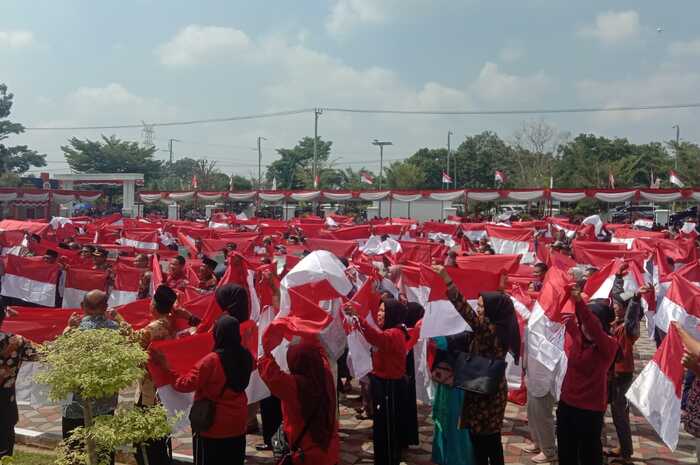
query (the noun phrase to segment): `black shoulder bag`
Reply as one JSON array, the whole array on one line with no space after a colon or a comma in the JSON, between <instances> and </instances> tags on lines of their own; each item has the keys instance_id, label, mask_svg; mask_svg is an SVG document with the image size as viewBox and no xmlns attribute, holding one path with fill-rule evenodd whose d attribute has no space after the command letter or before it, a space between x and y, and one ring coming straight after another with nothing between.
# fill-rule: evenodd
<instances>
[{"instance_id":1,"label":"black shoulder bag","mask_svg":"<svg viewBox=\"0 0 700 465\"><path fill-rule=\"evenodd\" d=\"M470 353L458 353L454 367L454 387L469 392L489 396L494 395L498 390L499 385L505 376L506 362L501 359L493 359Z\"/></svg>"},{"instance_id":2,"label":"black shoulder bag","mask_svg":"<svg viewBox=\"0 0 700 465\"><path fill-rule=\"evenodd\" d=\"M204 398L204 399L195 400L192 405L189 413L189 417L192 433L199 434L205 432L210 429L214 421L216 406L216 402L213 400ZM219 399L222 397L226 389L226 385L225 383L219 395Z\"/></svg>"},{"instance_id":3,"label":"black shoulder bag","mask_svg":"<svg viewBox=\"0 0 700 465\"><path fill-rule=\"evenodd\" d=\"M287 441L286 436L283 430L283 425L282 423L272 438L272 443L274 456L279 458L275 465L293 465L293 460L292 460L294 453L298 452L302 440L308 431L311 423L316 417L320 407L317 407L316 409L304 426L302 431L290 448Z\"/></svg>"}]
</instances>

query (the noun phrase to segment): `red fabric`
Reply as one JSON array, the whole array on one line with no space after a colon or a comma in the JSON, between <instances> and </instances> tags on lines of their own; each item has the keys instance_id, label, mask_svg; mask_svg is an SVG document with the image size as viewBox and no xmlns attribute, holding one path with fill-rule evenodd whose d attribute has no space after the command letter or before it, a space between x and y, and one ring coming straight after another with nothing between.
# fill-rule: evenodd
<instances>
[{"instance_id":1,"label":"red fabric","mask_svg":"<svg viewBox=\"0 0 700 465\"><path fill-rule=\"evenodd\" d=\"M52 340L59 336L67 326L68 320L71 314L75 312L80 312L80 309L47 309L31 307L12 307L18 314L14 316L6 318L2 323L1 327L3 332L11 333L20 335L36 343L42 344Z\"/></svg>"},{"instance_id":2,"label":"red fabric","mask_svg":"<svg viewBox=\"0 0 700 465\"><path fill-rule=\"evenodd\" d=\"M66 277L65 280L65 288L78 289L87 291L96 290L101 290L106 291L106 285L108 273L104 271L89 270L74 268L69 268L65 270Z\"/></svg>"},{"instance_id":3,"label":"red fabric","mask_svg":"<svg viewBox=\"0 0 700 465\"><path fill-rule=\"evenodd\" d=\"M605 412L607 405L607 375L617 353L618 347L617 341L605 333L597 317L589 310L583 301L575 305L576 318L567 318L566 323L565 348L568 360L566 373L563 381L560 400L573 407L592 411ZM585 327L588 334L592 337L593 344L585 342L577 321Z\"/></svg>"},{"instance_id":4,"label":"red fabric","mask_svg":"<svg viewBox=\"0 0 700 465\"><path fill-rule=\"evenodd\" d=\"M339 257L349 258L358 247L357 242L353 241L332 240L316 238L308 238L305 243L307 248L312 251L319 250L326 250L334 254Z\"/></svg>"},{"instance_id":5,"label":"red fabric","mask_svg":"<svg viewBox=\"0 0 700 465\"><path fill-rule=\"evenodd\" d=\"M270 351L280 343L283 337L290 341L295 336L299 336L303 338L316 338L331 322L331 315L322 309L316 304L294 289L289 289L291 304L290 312L287 316L274 319L269 325L262 339L262 345L266 352Z\"/></svg>"},{"instance_id":6,"label":"red fabric","mask_svg":"<svg viewBox=\"0 0 700 465\"><path fill-rule=\"evenodd\" d=\"M135 292L139 290L139 283L143 270L135 267L129 266L123 263L117 262L113 268L115 278L114 281L114 289L122 291Z\"/></svg>"},{"instance_id":7,"label":"red fabric","mask_svg":"<svg viewBox=\"0 0 700 465\"><path fill-rule=\"evenodd\" d=\"M497 273L503 273L510 274L514 273L518 270L520 262L520 255L475 255L473 256L461 256L456 259L458 268L476 270L484 270Z\"/></svg>"},{"instance_id":8,"label":"red fabric","mask_svg":"<svg viewBox=\"0 0 700 465\"><path fill-rule=\"evenodd\" d=\"M373 372L374 375L384 379L400 379L405 375L406 367L406 338L404 333L401 329L393 328L383 331L376 329L365 321L361 320L360 324L366 340L377 350L372 351Z\"/></svg>"},{"instance_id":9,"label":"red fabric","mask_svg":"<svg viewBox=\"0 0 700 465\"><path fill-rule=\"evenodd\" d=\"M657 350L652 360L660 369L674 384L675 392L677 398L681 398L683 384L683 380L685 371L681 362L683 356L684 348L679 334L674 325L670 325L667 335Z\"/></svg>"},{"instance_id":10,"label":"red fabric","mask_svg":"<svg viewBox=\"0 0 700 465\"><path fill-rule=\"evenodd\" d=\"M631 336L626 334L624 322L621 323L612 325L612 335L617 342L620 348L620 352L621 356L616 360L614 369L615 373L633 373L635 368L634 363L634 345L640 336Z\"/></svg>"},{"instance_id":11,"label":"red fabric","mask_svg":"<svg viewBox=\"0 0 700 465\"><path fill-rule=\"evenodd\" d=\"M380 295L375 290L375 280L371 277L369 277L355 294L350 302L358 313L361 319L366 319L371 312L374 316L375 315L381 302L380 301Z\"/></svg>"},{"instance_id":12,"label":"red fabric","mask_svg":"<svg viewBox=\"0 0 700 465\"><path fill-rule=\"evenodd\" d=\"M260 359L258 368L261 377L269 388L272 394L281 399L284 422L284 428L289 444L293 444L302 432L306 423L299 400L298 384L295 376L282 371L269 353ZM293 457L292 463L296 465L301 464L334 464L339 463L339 453L340 447L337 425L333 430L332 437L327 450L322 450L313 440L310 434L306 433L301 441L300 448L304 453L303 461L300 457ZM333 385L330 370L326 373L329 384Z\"/></svg>"},{"instance_id":13,"label":"red fabric","mask_svg":"<svg viewBox=\"0 0 700 465\"><path fill-rule=\"evenodd\" d=\"M39 257L22 257L14 255L6 255L5 274L17 276L44 283L57 284L59 276L60 268L58 264L49 264L45 262Z\"/></svg>"},{"instance_id":14,"label":"red fabric","mask_svg":"<svg viewBox=\"0 0 700 465\"><path fill-rule=\"evenodd\" d=\"M630 250L621 250L581 249L576 254L576 262L584 264L589 264L594 266L600 268L609 263L609 261L618 258L622 258L635 261L641 267L649 252Z\"/></svg>"}]
</instances>

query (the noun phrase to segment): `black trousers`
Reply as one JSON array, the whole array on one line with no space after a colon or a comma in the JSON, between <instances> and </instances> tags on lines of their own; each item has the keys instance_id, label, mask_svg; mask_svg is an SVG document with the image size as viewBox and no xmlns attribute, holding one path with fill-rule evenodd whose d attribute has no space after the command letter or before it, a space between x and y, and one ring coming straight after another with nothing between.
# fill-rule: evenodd
<instances>
[{"instance_id":1,"label":"black trousers","mask_svg":"<svg viewBox=\"0 0 700 465\"><path fill-rule=\"evenodd\" d=\"M502 443L501 433L483 434L470 433L470 437L473 447L476 465L504 465L504 453Z\"/></svg>"},{"instance_id":2,"label":"black trousers","mask_svg":"<svg viewBox=\"0 0 700 465\"><path fill-rule=\"evenodd\" d=\"M9 400L9 394L6 399L0 403L0 458L7 456L12 456L15 442L15 437L14 428L17 422L17 403ZM2 396L2 392L0 392L0 397Z\"/></svg>"},{"instance_id":3,"label":"black trousers","mask_svg":"<svg viewBox=\"0 0 700 465\"><path fill-rule=\"evenodd\" d=\"M270 447L272 444L272 437L279 428L282 422L282 413L280 400L274 395L260 401L260 408L262 423L262 434L264 443Z\"/></svg>"},{"instance_id":4,"label":"black trousers","mask_svg":"<svg viewBox=\"0 0 700 465\"><path fill-rule=\"evenodd\" d=\"M193 435L194 465L244 465L246 445L246 439L245 435L227 438L208 438L197 435Z\"/></svg>"},{"instance_id":5,"label":"black trousers","mask_svg":"<svg viewBox=\"0 0 700 465\"><path fill-rule=\"evenodd\" d=\"M135 444L135 458L138 465L170 465L172 462L172 444L170 436L156 440L152 440L142 444Z\"/></svg>"},{"instance_id":6,"label":"black trousers","mask_svg":"<svg viewBox=\"0 0 700 465\"><path fill-rule=\"evenodd\" d=\"M398 465L400 461L402 443L399 428L399 419L400 400L406 395L401 391L405 390L405 380L389 380L370 375L371 388L374 412L373 419L373 433L374 465Z\"/></svg>"},{"instance_id":7,"label":"black trousers","mask_svg":"<svg viewBox=\"0 0 700 465\"><path fill-rule=\"evenodd\" d=\"M559 465L603 465L603 455L601 439L601 434L603 426L604 412L600 412L581 409L570 406L560 400L557 410L557 419L556 430L558 449Z\"/></svg>"}]
</instances>

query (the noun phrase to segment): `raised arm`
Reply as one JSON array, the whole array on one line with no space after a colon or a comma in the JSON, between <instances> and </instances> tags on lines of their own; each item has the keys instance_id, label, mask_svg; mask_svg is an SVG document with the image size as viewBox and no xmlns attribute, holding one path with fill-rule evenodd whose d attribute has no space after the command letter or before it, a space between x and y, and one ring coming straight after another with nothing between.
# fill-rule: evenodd
<instances>
[{"instance_id":1,"label":"raised arm","mask_svg":"<svg viewBox=\"0 0 700 465\"><path fill-rule=\"evenodd\" d=\"M258 368L260 376L270 390L272 394L282 400L293 399L297 398L296 380L293 375L286 373L279 367L271 353L267 353L258 360Z\"/></svg>"}]
</instances>

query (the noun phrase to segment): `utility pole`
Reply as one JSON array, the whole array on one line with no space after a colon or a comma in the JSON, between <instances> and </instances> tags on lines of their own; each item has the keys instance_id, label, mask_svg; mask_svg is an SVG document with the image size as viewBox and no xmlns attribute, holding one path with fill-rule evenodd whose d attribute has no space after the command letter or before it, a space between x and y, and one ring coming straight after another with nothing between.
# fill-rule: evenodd
<instances>
[{"instance_id":1,"label":"utility pole","mask_svg":"<svg viewBox=\"0 0 700 465\"><path fill-rule=\"evenodd\" d=\"M453 134L451 130L448 130L447 139L447 175L450 176L450 166L451 146L451 137ZM454 175L456 180L456 175L457 168L455 163ZM456 186L456 181L455 182L455 188Z\"/></svg>"},{"instance_id":2,"label":"utility pole","mask_svg":"<svg viewBox=\"0 0 700 465\"><path fill-rule=\"evenodd\" d=\"M380 141L375 138L371 144L380 147L380 160L379 183L379 190L383 189L382 188L383 174L383 150L384 146L389 145L393 145L392 141ZM381 201L379 201L379 215L381 218Z\"/></svg>"},{"instance_id":3,"label":"utility pole","mask_svg":"<svg viewBox=\"0 0 700 465\"><path fill-rule=\"evenodd\" d=\"M180 142L179 140L172 138L171 138L167 141L169 141L169 163L172 164L173 162L173 142Z\"/></svg>"},{"instance_id":4,"label":"utility pole","mask_svg":"<svg viewBox=\"0 0 700 465\"><path fill-rule=\"evenodd\" d=\"M313 152L313 167L312 172L314 189L318 188L317 182L318 172L318 154L317 150L318 130L318 120L323 111L319 108L314 108L314 129Z\"/></svg>"},{"instance_id":5,"label":"utility pole","mask_svg":"<svg viewBox=\"0 0 700 465\"><path fill-rule=\"evenodd\" d=\"M675 162L674 169L677 170L678 168L678 159L679 151L680 145L679 147L680 137L680 130L679 125L675 125L671 127L675 129L676 129L676 136L675 157Z\"/></svg>"},{"instance_id":6,"label":"utility pole","mask_svg":"<svg viewBox=\"0 0 700 465\"><path fill-rule=\"evenodd\" d=\"M261 166L262 157L261 146L261 140L267 140L266 138L259 136L257 138L258 160L258 184L257 188L259 191L262 187Z\"/></svg>"}]
</instances>

